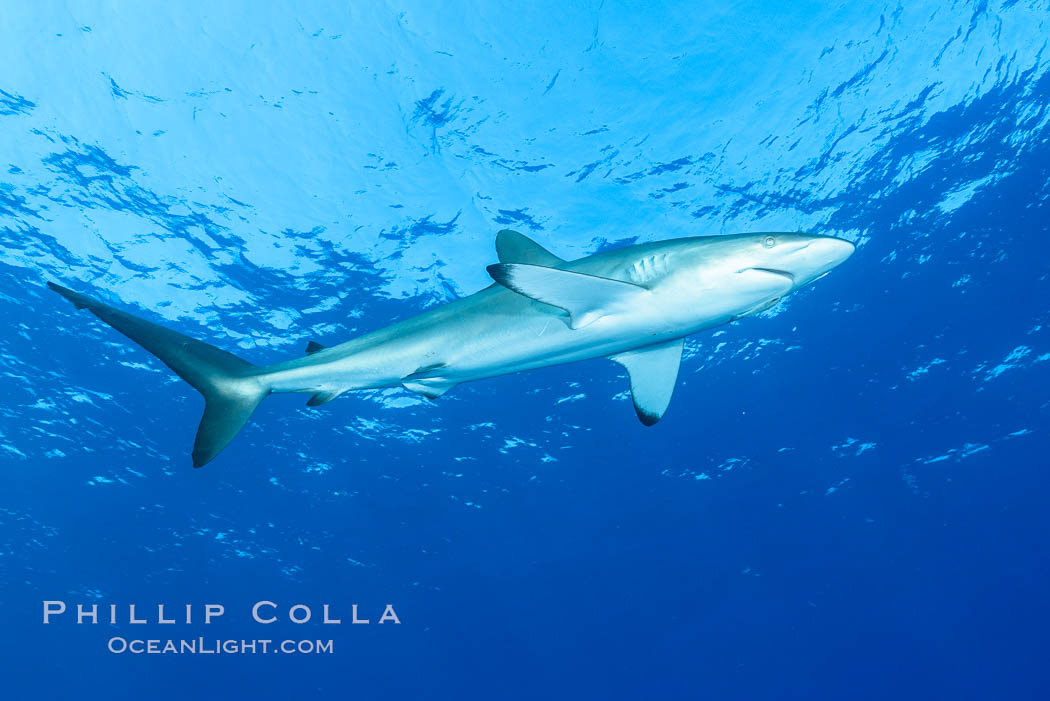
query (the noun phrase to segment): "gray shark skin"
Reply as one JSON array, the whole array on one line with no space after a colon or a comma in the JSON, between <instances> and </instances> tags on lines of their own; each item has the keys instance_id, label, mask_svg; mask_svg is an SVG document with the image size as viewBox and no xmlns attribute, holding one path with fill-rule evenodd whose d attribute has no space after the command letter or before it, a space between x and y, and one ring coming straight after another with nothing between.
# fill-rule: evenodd
<instances>
[{"instance_id":1,"label":"gray shark skin","mask_svg":"<svg viewBox=\"0 0 1050 701\"><path fill-rule=\"evenodd\" d=\"M49 287L148 350L201 393L206 403L192 454L194 467L205 465L230 443L262 400L272 392L310 393L309 406L321 405L348 391L401 386L432 399L464 382L598 357L608 357L627 369L637 415L646 426L656 423L667 409L675 385L685 336L769 309L785 295L822 277L853 254L854 244L834 237L797 233L759 233L673 239L607 251L573 261L565 261L519 233L504 229L497 236L498 263L487 268L495 284L473 294L331 348L310 342L306 355L268 366L255 366L222 350L134 316L49 281Z\"/></svg>"}]
</instances>

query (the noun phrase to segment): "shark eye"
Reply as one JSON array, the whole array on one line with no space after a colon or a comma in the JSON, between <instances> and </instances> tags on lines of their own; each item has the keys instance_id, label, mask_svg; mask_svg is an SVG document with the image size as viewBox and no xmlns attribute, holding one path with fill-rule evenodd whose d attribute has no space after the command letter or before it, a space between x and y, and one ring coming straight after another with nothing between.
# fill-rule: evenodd
<instances>
[{"instance_id":1,"label":"shark eye","mask_svg":"<svg viewBox=\"0 0 1050 701\"><path fill-rule=\"evenodd\" d=\"M771 236L766 236L763 240L763 245L767 248L772 248L776 245L776 241L775 237Z\"/></svg>"}]
</instances>

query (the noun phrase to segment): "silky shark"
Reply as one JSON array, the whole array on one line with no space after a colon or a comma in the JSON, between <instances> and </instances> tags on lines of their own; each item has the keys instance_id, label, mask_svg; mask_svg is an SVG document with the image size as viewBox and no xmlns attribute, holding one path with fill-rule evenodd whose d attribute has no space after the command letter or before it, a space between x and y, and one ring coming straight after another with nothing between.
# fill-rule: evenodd
<instances>
[{"instance_id":1,"label":"silky shark","mask_svg":"<svg viewBox=\"0 0 1050 701\"><path fill-rule=\"evenodd\" d=\"M191 455L196 468L209 462L232 441L264 398L272 393L310 393L309 406L321 405L350 390L402 387L432 399L463 382L604 356L626 368L636 413L643 424L654 425L666 411L676 382L685 336L769 309L785 295L826 275L854 252L854 244L840 238L798 233L759 233L673 239L610 250L572 261L563 260L520 233L503 229L495 239L499 263L486 268L496 284L468 296L330 348L310 341L304 356L267 366L256 366L222 350L130 314L49 281L48 287L97 317L150 352L204 396L205 407Z\"/></svg>"}]
</instances>

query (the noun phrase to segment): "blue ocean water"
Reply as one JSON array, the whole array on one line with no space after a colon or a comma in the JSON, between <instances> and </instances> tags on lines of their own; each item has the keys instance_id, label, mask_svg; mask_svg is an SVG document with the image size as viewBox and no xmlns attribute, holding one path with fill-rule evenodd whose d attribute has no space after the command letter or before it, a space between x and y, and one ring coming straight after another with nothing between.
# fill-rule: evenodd
<instances>
[{"instance_id":1,"label":"blue ocean water","mask_svg":"<svg viewBox=\"0 0 1050 701\"><path fill-rule=\"evenodd\" d=\"M1045 698L1048 670L1050 275L1050 8L1043 0L945 3L528 3L525 8L491 3L7 3L0 24L0 480L0 687L3 698L711 698ZM203 402L154 358L43 287L52 279L261 364L300 354L308 340L334 344L487 286L496 230L513 227L566 258L642 241L748 231L809 231L852 239L858 252L830 276L764 314L689 339L674 402L662 423L646 429L635 419L621 368L600 360L461 385L435 403L404 391L365 391L311 410L300 395L268 398L239 438L214 463L193 471L188 457ZM114 655L106 642L116 637L333 639L331 655ZM71 613L43 626L42 601L198 608L193 625L77 624ZM277 602L281 622L261 627L248 614L256 600ZM290 605L309 605L316 618L300 626L286 621ZM204 603L223 603L227 614L207 627L199 621ZM377 625L384 604L393 603L401 623ZM325 602L343 625L318 623ZM349 624L353 603L372 624Z\"/></svg>"}]
</instances>

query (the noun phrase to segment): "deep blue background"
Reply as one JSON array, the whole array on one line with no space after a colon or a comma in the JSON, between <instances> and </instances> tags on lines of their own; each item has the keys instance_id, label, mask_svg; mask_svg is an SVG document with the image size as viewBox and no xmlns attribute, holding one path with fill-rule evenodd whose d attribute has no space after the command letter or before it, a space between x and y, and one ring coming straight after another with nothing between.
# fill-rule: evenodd
<instances>
[{"instance_id":1,"label":"deep blue background","mask_svg":"<svg viewBox=\"0 0 1050 701\"><path fill-rule=\"evenodd\" d=\"M5 698L1043 698L1047 684L1050 400L1050 80L1045 2L983 2L902 6L741 3L711 9L607 3L537 6L519 15L481 5L271 8L189 6L7 8L0 51L0 480L0 693ZM402 391L350 396L312 411L299 396L269 398L239 439L214 464L192 471L188 455L202 400L145 353L43 288L53 278L261 363L299 353L309 338L332 344L483 286L496 229L514 226L563 256L585 255L608 246L677 236L767 230L808 230L858 241L852 260L775 311L691 339L671 411L651 430L637 423L619 367L601 360L460 386L433 405ZM104 604L225 603L228 615L209 627L40 625L42 599ZM334 638L334 656L115 656L104 650L108 637ZM332 607L346 621L355 602L374 620L393 602L402 626L257 626L246 619L256 599Z\"/></svg>"}]
</instances>

